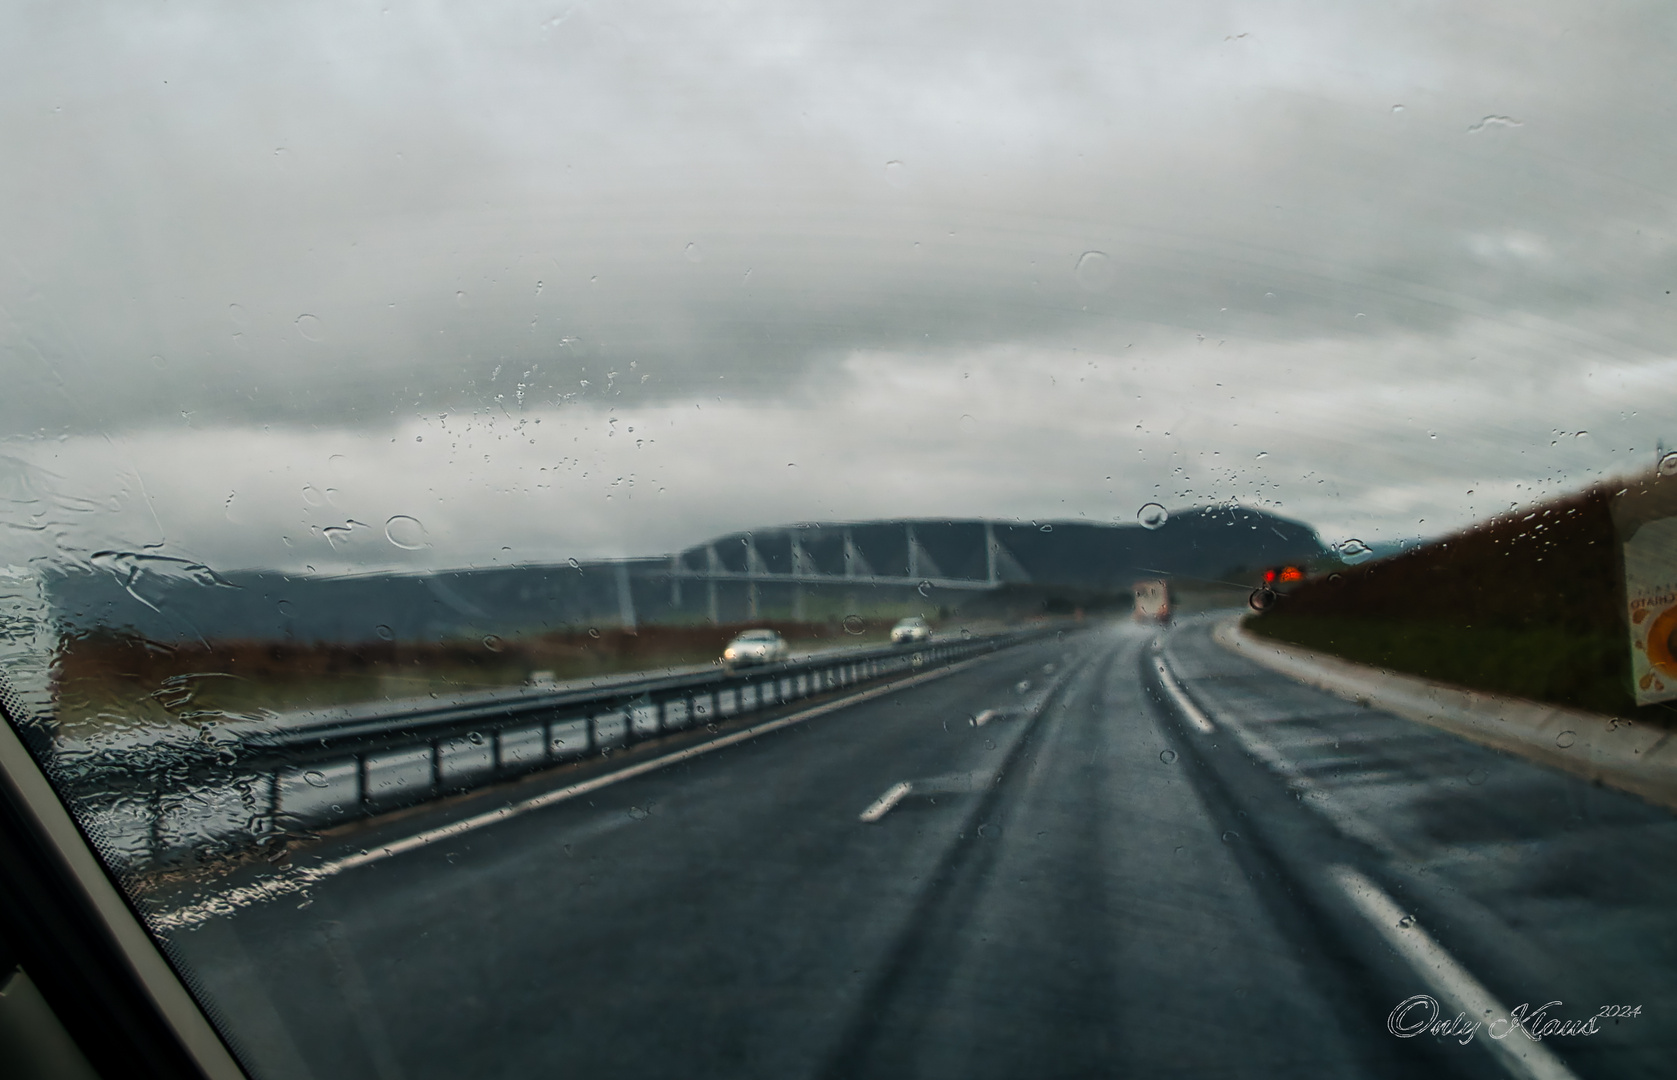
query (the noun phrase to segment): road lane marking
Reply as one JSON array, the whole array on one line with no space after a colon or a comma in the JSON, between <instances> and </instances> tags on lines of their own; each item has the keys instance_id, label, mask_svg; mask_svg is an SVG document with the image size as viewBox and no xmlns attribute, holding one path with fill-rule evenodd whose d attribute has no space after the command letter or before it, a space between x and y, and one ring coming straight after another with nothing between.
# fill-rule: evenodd
<instances>
[{"instance_id":1,"label":"road lane marking","mask_svg":"<svg viewBox=\"0 0 1677 1080\"><path fill-rule=\"evenodd\" d=\"M1154 663L1161 685L1190 723L1203 733L1213 734L1218 730L1178 684L1162 656L1156 653L1154 657Z\"/></svg>"},{"instance_id":2,"label":"road lane marking","mask_svg":"<svg viewBox=\"0 0 1677 1080\"><path fill-rule=\"evenodd\" d=\"M911 782L904 781L893 785L863 811L858 820L867 823L877 822L914 789Z\"/></svg>"},{"instance_id":3,"label":"road lane marking","mask_svg":"<svg viewBox=\"0 0 1677 1080\"><path fill-rule=\"evenodd\" d=\"M865 701L956 673L990 657L986 654L879 686L652 759L420 833L312 867L298 869L284 877L272 878L217 894L175 910L149 916L146 921L156 931L187 929L216 916L230 915L243 907L299 892L347 870L368 865L620 783Z\"/></svg>"},{"instance_id":4,"label":"road lane marking","mask_svg":"<svg viewBox=\"0 0 1677 1080\"><path fill-rule=\"evenodd\" d=\"M1328 788L1304 773L1302 769L1247 724L1225 713L1220 718L1223 725L1241 745L1248 755L1280 777L1299 798L1329 820L1330 824L1343 834L1384 854L1398 853L1401 849L1388 835L1334 797ZM1215 730L1207 716L1194 705L1177 683L1163 656L1156 654L1154 660L1161 682L1200 730L1210 734Z\"/></svg>"},{"instance_id":5,"label":"road lane marking","mask_svg":"<svg viewBox=\"0 0 1677 1080\"><path fill-rule=\"evenodd\" d=\"M997 768L945 774L894 784L859 815L859 820L869 824L877 822L909 794L951 794L980 793L999 783L1000 775ZM1085 654L1069 665L1047 687L1033 705L1026 707L1008 707L987 709L971 719L976 728L990 721L1023 716L1033 720L1043 712L1059 690L1077 674L1088 669L1089 655ZM1001 753L1004 759L1024 736L1029 726L1017 729L1014 738ZM986 743L990 750L997 750L997 742L991 740Z\"/></svg>"},{"instance_id":6,"label":"road lane marking","mask_svg":"<svg viewBox=\"0 0 1677 1080\"><path fill-rule=\"evenodd\" d=\"M1223 713L1219 719L1251 757L1283 780L1300 799L1328 819L1329 823L1341 833L1385 854L1399 853L1400 848L1390 837L1337 799L1329 789L1306 774L1271 743L1239 720Z\"/></svg>"},{"instance_id":7,"label":"road lane marking","mask_svg":"<svg viewBox=\"0 0 1677 1080\"><path fill-rule=\"evenodd\" d=\"M1385 892L1359 872L1347 866L1333 866L1328 873L1367 920L1451 1008L1481 1023L1509 1017L1509 1011ZM1516 1031L1503 1038L1486 1038L1486 1043L1510 1074L1523 1080L1578 1080L1575 1074L1547 1047Z\"/></svg>"}]
</instances>

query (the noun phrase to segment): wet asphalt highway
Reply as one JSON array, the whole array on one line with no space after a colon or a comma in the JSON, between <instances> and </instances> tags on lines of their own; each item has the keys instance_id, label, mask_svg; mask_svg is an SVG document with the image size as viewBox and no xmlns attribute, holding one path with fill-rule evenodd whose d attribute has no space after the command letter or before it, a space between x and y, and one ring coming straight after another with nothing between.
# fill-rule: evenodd
<instances>
[{"instance_id":1,"label":"wet asphalt highway","mask_svg":"<svg viewBox=\"0 0 1677 1080\"><path fill-rule=\"evenodd\" d=\"M1154 631L1124 623L1013 648L952 672L473 832L329 877L308 889L173 933L174 947L261 1077L887 1077L1667 1075L1677 1041L1677 822L1671 813L1294 683L1223 651L1195 621L1162 636L1166 676L1155 673ZM1438 971L1459 971L1500 1007L1562 1000L1552 1014L1583 1019L1609 1003L1643 1007L1592 1035L1547 1040L1393 1036L1387 1018L1404 997L1461 990ZM387 842L489 804L494 793L338 836L339 850ZM1447 960L1429 974L1410 949L1420 928ZM1404 927L1380 914L1376 893L1400 905Z\"/></svg>"}]
</instances>

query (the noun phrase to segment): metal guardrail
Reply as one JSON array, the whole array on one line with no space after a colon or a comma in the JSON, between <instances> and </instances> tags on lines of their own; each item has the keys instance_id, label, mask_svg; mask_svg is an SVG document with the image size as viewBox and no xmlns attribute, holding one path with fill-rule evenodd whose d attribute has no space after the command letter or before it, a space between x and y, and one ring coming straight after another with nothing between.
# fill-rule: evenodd
<instances>
[{"instance_id":1,"label":"metal guardrail","mask_svg":"<svg viewBox=\"0 0 1677 1080\"><path fill-rule=\"evenodd\" d=\"M126 781L101 768L106 782L96 782L93 772L64 778L71 789L86 792L81 816L103 819L91 828L109 857L130 866L156 866L240 848L468 791L616 750L657 737L789 704L812 696L949 663L1044 636L1053 630L1040 627L987 636L839 652L734 671L720 669L468 704L454 704L247 735L236 744L173 760L167 769L128 769Z\"/></svg>"}]
</instances>

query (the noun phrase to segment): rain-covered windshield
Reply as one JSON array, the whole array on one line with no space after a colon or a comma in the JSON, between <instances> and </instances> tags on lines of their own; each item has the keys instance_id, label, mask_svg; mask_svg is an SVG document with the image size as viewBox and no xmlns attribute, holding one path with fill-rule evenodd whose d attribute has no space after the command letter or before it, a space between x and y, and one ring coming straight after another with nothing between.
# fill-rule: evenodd
<instances>
[{"instance_id":1,"label":"rain-covered windshield","mask_svg":"<svg viewBox=\"0 0 1677 1080\"><path fill-rule=\"evenodd\" d=\"M1656 1076L1667 1071L1677 1023L1677 764L1677 412L1674 14L1662 4L1303 5L224 4L10 6L0 18L0 434L0 657L7 717L231 1050L254 1077Z\"/></svg>"}]
</instances>

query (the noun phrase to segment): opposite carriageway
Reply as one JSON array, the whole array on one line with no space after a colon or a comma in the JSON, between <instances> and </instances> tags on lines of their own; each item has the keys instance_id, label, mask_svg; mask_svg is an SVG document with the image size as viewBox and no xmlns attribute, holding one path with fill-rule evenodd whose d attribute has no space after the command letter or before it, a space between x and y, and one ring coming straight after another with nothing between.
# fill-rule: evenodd
<instances>
[{"instance_id":1,"label":"opposite carriageway","mask_svg":"<svg viewBox=\"0 0 1677 1080\"><path fill-rule=\"evenodd\" d=\"M646 740L769 710L808 698L968 659L1054 632L1052 627L1037 627L907 646L892 645L828 653L732 672L719 668L536 694L524 690L495 699L362 713L281 730L245 732L232 742L157 749L170 760L134 769L135 755L120 765L109 761L60 770L60 779L108 855L134 868L163 866L239 849L499 783L548 768L604 755Z\"/></svg>"}]
</instances>

